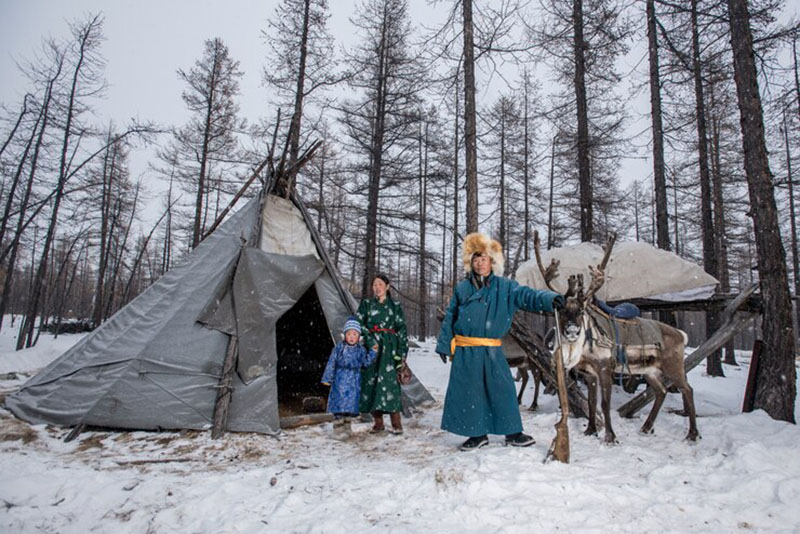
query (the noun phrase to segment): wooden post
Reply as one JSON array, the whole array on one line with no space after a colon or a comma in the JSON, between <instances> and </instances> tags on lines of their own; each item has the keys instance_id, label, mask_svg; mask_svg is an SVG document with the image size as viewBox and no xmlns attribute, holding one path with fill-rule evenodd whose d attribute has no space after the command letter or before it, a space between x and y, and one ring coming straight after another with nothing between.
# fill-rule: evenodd
<instances>
[{"instance_id":1,"label":"wooden post","mask_svg":"<svg viewBox=\"0 0 800 534\"><path fill-rule=\"evenodd\" d=\"M762 349L763 341L758 339L754 343L744 397L743 402L742 412L747 413L752 412L754 408L755 395L757 382L759 358Z\"/></svg>"},{"instance_id":2,"label":"wooden post","mask_svg":"<svg viewBox=\"0 0 800 534\"><path fill-rule=\"evenodd\" d=\"M307 414L296 416L292 416L280 418L280 428L285 430L299 427L309 425L319 424L327 422L333 421L334 417L332 413L319 413L315 414Z\"/></svg>"},{"instance_id":3,"label":"wooden post","mask_svg":"<svg viewBox=\"0 0 800 534\"><path fill-rule=\"evenodd\" d=\"M223 435L226 429L229 409L232 393L232 389L233 373L235 369L238 357L238 337L232 334L229 339L228 345L218 388L213 418L212 439L217 439Z\"/></svg>"},{"instance_id":4,"label":"wooden post","mask_svg":"<svg viewBox=\"0 0 800 534\"><path fill-rule=\"evenodd\" d=\"M86 425L83 423L79 423L74 427L69 434L65 437L64 442L70 442L77 438L80 433L84 430Z\"/></svg>"}]
</instances>

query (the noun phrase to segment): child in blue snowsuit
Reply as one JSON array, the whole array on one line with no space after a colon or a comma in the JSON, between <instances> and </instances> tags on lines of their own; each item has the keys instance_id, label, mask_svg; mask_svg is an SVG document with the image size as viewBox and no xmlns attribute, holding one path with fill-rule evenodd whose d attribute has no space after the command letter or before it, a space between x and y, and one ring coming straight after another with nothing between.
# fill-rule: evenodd
<instances>
[{"instance_id":1,"label":"child in blue snowsuit","mask_svg":"<svg viewBox=\"0 0 800 534\"><path fill-rule=\"evenodd\" d=\"M361 327L356 317L349 317L343 326L344 341L339 342L334 348L330 356L321 381L322 383L331 387L327 406L328 412L333 413L335 418L334 422L333 437L337 439L346 439L351 433L350 418L358 416L361 381L361 369L370 365L375 361L377 354L375 350L368 350L360 343Z\"/></svg>"}]
</instances>

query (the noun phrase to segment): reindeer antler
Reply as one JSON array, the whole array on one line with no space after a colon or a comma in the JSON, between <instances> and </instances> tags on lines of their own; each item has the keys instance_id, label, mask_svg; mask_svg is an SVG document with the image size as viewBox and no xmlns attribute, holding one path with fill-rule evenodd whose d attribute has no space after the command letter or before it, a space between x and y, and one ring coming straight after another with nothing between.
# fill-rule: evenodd
<instances>
[{"instance_id":1,"label":"reindeer antler","mask_svg":"<svg viewBox=\"0 0 800 534\"><path fill-rule=\"evenodd\" d=\"M537 263L545 283L549 289L555 292L559 292L549 282L559 276L558 270L557 270L560 263L558 260L552 259L550 265L545 269L542 262L540 251L540 239L539 240L538 230L534 232L534 250Z\"/></svg>"},{"instance_id":2,"label":"reindeer antler","mask_svg":"<svg viewBox=\"0 0 800 534\"><path fill-rule=\"evenodd\" d=\"M583 278L581 274L577 275L570 275L568 278L568 288L564 296L567 297L574 296L580 297L583 290Z\"/></svg>"},{"instance_id":3,"label":"reindeer antler","mask_svg":"<svg viewBox=\"0 0 800 534\"><path fill-rule=\"evenodd\" d=\"M608 262L617 236L616 233L611 233L604 248L604 256L600 264L596 268L590 265L589 269L592 279L585 297L584 301L589 302L597 290L603 285L605 277L605 270Z\"/></svg>"}]
</instances>

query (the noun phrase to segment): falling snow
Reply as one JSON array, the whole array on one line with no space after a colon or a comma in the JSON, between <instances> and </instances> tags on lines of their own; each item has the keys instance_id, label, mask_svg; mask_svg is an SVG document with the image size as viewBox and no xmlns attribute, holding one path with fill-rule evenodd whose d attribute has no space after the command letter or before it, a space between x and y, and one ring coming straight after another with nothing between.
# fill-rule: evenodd
<instances>
[{"instance_id":1,"label":"falling snow","mask_svg":"<svg viewBox=\"0 0 800 534\"><path fill-rule=\"evenodd\" d=\"M694 388L702 440L692 444L683 440L687 421L675 412L681 408L679 395L669 395L652 436L637 431L647 413L628 420L612 415L621 444L607 447L598 438L583 436L584 419L569 419L571 464L543 463L559 415L556 397L541 395L539 412L521 411L524 427L538 442L526 450L502 446L503 436L490 436L489 446L469 454L456 451L463 438L439 430L442 403L451 365L442 365L429 342L409 353L408 363L438 402L413 419L405 419L403 436L368 433L371 423L355 422L353 438L343 442L332 440L330 423L283 432L279 438L237 432L212 441L208 432L136 432L86 431L71 443L62 442L69 429L26 424L0 409L0 531L17 533L156 532L214 532L237 533L286 532L393 532L397 533L530 532L800 532L800 463L798 426L770 419L762 410L743 415L740 408L749 365L749 353L736 353L742 367L725 366L726 379L706 377L699 366L688 376ZM0 389L6 394L81 337L77 336L43 337L35 348L14 353L12 337L0 334ZM631 397L615 386L612 402L615 408ZM533 386L524 391L523 406L530 404Z\"/></svg>"}]
</instances>

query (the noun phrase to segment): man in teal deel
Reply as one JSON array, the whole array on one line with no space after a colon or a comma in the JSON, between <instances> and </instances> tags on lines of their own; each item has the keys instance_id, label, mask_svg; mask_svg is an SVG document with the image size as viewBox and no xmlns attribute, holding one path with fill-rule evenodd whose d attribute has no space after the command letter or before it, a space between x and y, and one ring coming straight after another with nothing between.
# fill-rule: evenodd
<instances>
[{"instance_id":1,"label":"man in teal deel","mask_svg":"<svg viewBox=\"0 0 800 534\"><path fill-rule=\"evenodd\" d=\"M507 445L525 447L533 444L535 439L524 433L516 397L515 384L501 346L501 339L510 329L513 316L517 309L545 312L553 312L555 307L563 306L564 297L552 291L530 289L502 276L504 263L501 244L482 234L474 233L465 237L462 255L467 278L457 284L442 323L436 350L445 362L449 354L453 362L445 399L441 429L470 438L460 446L460 450L473 450L489 444L487 434L503 434Z\"/></svg>"}]
</instances>

